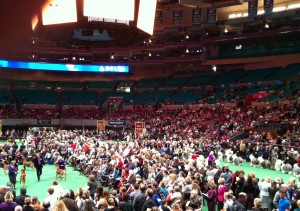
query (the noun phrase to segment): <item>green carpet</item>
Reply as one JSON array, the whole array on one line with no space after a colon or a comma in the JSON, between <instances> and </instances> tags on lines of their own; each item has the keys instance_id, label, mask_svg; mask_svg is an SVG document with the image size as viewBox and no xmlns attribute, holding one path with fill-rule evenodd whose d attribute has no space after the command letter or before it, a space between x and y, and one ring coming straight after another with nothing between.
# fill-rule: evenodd
<instances>
[{"instance_id":1,"label":"green carpet","mask_svg":"<svg viewBox=\"0 0 300 211\"><path fill-rule=\"evenodd\" d=\"M237 170L244 170L245 172L245 179L250 172L254 172L256 176L256 178L259 178L261 182L261 180L268 176L273 180L277 177L278 177L282 178L285 183L287 183L289 179L289 178L294 175L284 174L280 171L278 171L267 169L263 169L259 167L253 168L255 167L251 167L249 162L243 162L243 165L241 166L234 165L231 163L229 163L224 161L219 165L224 166L225 164L229 164L229 168L234 172Z\"/></svg>"},{"instance_id":2,"label":"green carpet","mask_svg":"<svg viewBox=\"0 0 300 211\"><path fill-rule=\"evenodd\" d=\"M47 190L52 184L53 180L55 180L55 176L56 168L54 165L45 165L43 168L43 173L41 176L41 180L39 183L36 175L36 171L31 169L32 168L27 168L26 172L27 174L27 181L26 186L27 190L27 194L31 196L38 196L41 202L48 195ZM71 189L77 191L79 187L84 187L88 180L85 175L80 175L78 171L74 171L73 168L68 166L67 169L67 179L60 180L60 178L57 179L59 185L60 185L65 189ZM0 172L0 186L7 185L5 184L10 181L8 175L3 175L3 170L1 167ZM22 186L20 183L20 172L17 177L16 194L19 195L19 191ZM21 167L23 166L19 166L19 172Z\"/></svg>"}]
</instances>

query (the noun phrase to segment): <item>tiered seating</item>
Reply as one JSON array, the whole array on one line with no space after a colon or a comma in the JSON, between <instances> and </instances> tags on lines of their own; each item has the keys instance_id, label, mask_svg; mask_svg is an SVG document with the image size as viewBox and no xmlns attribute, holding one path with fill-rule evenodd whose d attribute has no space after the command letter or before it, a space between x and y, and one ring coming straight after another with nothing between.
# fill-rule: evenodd
<instances>
[{"instance_id":1,"label":"tiered seating","mask_svg":"<svg viewBox=\"0 0 300 211\"><path fill-rule=\"evenodd\" d=\"M227 56L230 58L236 58L253 57L259 57L268 55L269 51L269 49L264 47L254 48L245 48L245 47L241 49L237 49L233 51L230 55Z\"/></svg>"},{"instance_id":2,"label":"tiered seating","mask_svg":"<svg viewBox=\"0 0 300 211\"><path fill-rule=\"evenodd\" d=\"M206 85L210 84L216 77L216 75L214 74L210 74L208 75L199 75L193 76L193 78L186 84L183 86L186 87L199 86Z\"/></svg>"},{"instance_id":3,"label":"tiered seating","mask_svg":"<svg viewBox=\"0 0 300 211\"><path fill-rule=\"evenodd\" d=\"M56 87L60 87L66 89L82 89L83 87L83 83L79 82L56 82Z\"/></svg>"},{"instance_id":4,"label":"tiered seating","mask_svg":"<svg viewBox=\"0 0 300 211\"><path fill-rule=\"evenodd\" d=\"M52 90L24 90L16 89L15 92L16 96L22 104L47 104L52 105L56 104L56 92Z\"/></svg>"},{"instance_id":5,"label":"tiered seating","mask_svg":"<svg viewBox=\"0 0 300 211\"><path fill-rule=\"evenodd\" d=\"M104 92L100 94L98 100L100 103L100 104L107 100L110 97L123 97L125 103L128 104L132 104L133 99L135 95L135 92L131 92L129 93L125 92L121 92L107 91L108 92Z\"/></svg>"},{"instance_id":6,"label":"tiered seating","mask_svg":"<svg viewBox=\"0 0 300 211\"><path fill-rule=\"evenodd\" d=\"M270 53L273 55L279 55L290 54L299 53L300 51L300 43L288 43L288 44L277 46L276 48L272 49Z\"/></svg>"},{"instance_id":7,"label":"tiered seating","mask_svg":"<svg viewBox=\"0 0 300 211\"><path fill-rule=\"evenodd\" d=\"M136 88L156 88L163 82L164 78L160 77L161 78L146 79L142 79L139 81L138 82L136 86Z\"/></svg>"},{"instance_id":8,"label":"tiered seating","mask_svg":"<svg viewBox=\"0 0 300 211\"><path fill-rule=\"evenodd\" d=\"M274 80L278 80L282 81L296 74L299 74L300 70L300 65L299 63L297 64L293 64L286 66L288 67L283 68L275 73L266 78L266 80L270 81Z\"/></svg>"},{"instance_id":9,"label":"tiered seating","mask_svg":"<svg viewBox=\"0 0 300 211\"><path fill-rule=\"evenodd\" d=\"M11 103L11 99L9 94L9 90L4 89L0 89L0 103L3 104L7 104Z\"/></svg>"},{"instance_id":10,"label":"tiered seating","mask_svg":"<svg viewBox=\"0 0 300 211\"><path fill-rule=\"evenodd\" d=\"M181 87L191 78L185 77L180 77L178 78L171 78L167 79L164 83L159 86L163 88L172 87Z\"/></svg>"},{"instance_id":11,"label":"tiered seating","mask_svg":"<svg viewBox=\"0 0 300 211\"><path fill-rule=\"evenodd\" d=\"M246 74L242 69L235 69L237 70L233 70L220 75L219 76L214 82L216 84L230 84L236 82Z\"/></svg>"},{"instance_id":12,"label":"tiered seating","mask_svg":"<svg viewBox=\"0 0 300 211\"><path fill-rule=\"evenodd\" d=\"M47 89L48 87L52 87L52 83L54 82L48 81L40 81L24 80L16 80L18 81L14 81L14 84L16 88L29 88L27 87L36 88L40 88Z\"/></svg>"},{"instance_id":13,"label":"tiered seating","mask_svg":"<svg viewBox=\"0 0 300 211\"><path fill-rule=\"evenodd\" d=\"M172 94L172 92L170 91L148 91L150 92L145 92L137 94L135 98L133 103L137 105L140 104L148 104L161 102L165 101L170 99L169 98Z\"/></svg>"},{"instance_id":14,"label":"tiered seating","mask_svg":"<svg viewBox=\"0 0 300 211\"><path fill-rule=\"evenodd\" d=\"M277 67L275 68L269 68L252 71L250 71L241 79L244 80L245 82L249 82L262 81L267 77L273 73L281 69Z\"/></svg>"},{"instance_id":15,"label":"tiered seating","mask_svg":"<svg viewBox=\"0 0 300 211\"><path fill-rule=\"evenodd\" d=\"M98 93L93 91L65 91L63 92L62 93L62 100L64 105L93 105L97 103L97 101Z\"/></svg>"},{"instance_id":16,"label":"tiered seating","mask_svg":"<svg viewBox=\"0 0 300 211\"><path fill-rule=\"evenodd\" d=\"M170 100L170 101L175 103L177 104L181 104L197 102L197 99L198 101L200 97L196 94L190 91L179 91L168 99Z\"/></svg>"},{"instance_id":17,"label":"tiered seating","mask_svg":"<svg viewBox=\"0 0 300 211\"><path fill-rule=\"evenodd\" d=\"M99 81L95 82L88 82L88 88L94 88L99 89L104 88L111 89L115 87L117 83L117 81Z\"/></svg>"}]
</instances>

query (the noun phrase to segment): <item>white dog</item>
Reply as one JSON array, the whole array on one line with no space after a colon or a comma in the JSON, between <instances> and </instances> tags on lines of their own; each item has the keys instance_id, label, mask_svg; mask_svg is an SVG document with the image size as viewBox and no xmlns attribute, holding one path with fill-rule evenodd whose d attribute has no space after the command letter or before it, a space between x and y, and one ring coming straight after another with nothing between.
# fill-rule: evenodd
<instances>
[{"instance_id":1,"label":"white dog","mask_svg":"<svg viewBox=\"0 0 300 211\"><path fill-rule=\"evenodd\" d=\"M282 164L283 166L283 161L279 159L277 159L275 163L275 167L274 165L276 171L280 171L281 169Z\"/></svg>"},{"instance_id":2,"label":"white dog","mask_svg":"<svg viewBox=\"0 0 300 211\"><path fill-rule=\"evenodd\" d=\"M295 176L299 177L300 175L300 166L299 168L298 163L295 163L293 167L295 167L293 169L294 173L294 177Z\"/></svg>"},{"instance_id":3,"label":"white dog","mask_svg":"<svg viewBox=\"0 0 300 211\"><path fill-rule=\"evenodd\" d=\"M235 154L232 155L233 164L236 165L240 165L241 167L243 159L240 157L239 157Z\"/></svg>"},{"instance_id":4,"label":"white dog","mask_svg":"<svg viewBox=\"0 0 300 211\"><path fill-rule=\"evenodd\" d=\"M266 169L270 169L271 167L271 162L269 160L265 160L259 164L262 166L260 167Z\"/></svg>"},{"instance_id":5,"label":"white dog","mask_svg":"<svg viewBox=\"0 0 300 211\"><path fill-rule=\"evenodd\" d=\"M250 158L250 166L254 167L258 167L259 166L259 162L258 159L253 156L253 154L251 154L249 158Z\"/></svg>"},{"instance_id":6,"label":"white dog","mask_svg":"<svg viewBox=\"0 0 300 211\"><path fill-rule=\"evenodd\" d=\"M222 156L224 156L221 150L219 151L218 152L218 159L219 161L223 161L224 159L224 157Z\"/></svg>"},{"instance_id":7,"label":"white dog","mask_svg":"<svg viewBox=\"0 0 300 211\"><path fill-rule=\"evenodd\" d=\"M231 149L227 149L229 150L226 150L225 155L227 159L227 162L232 162L232 158L233 152Z\"/></svg>"},{"instance_id":8,"label":"white dog","mask_svg":"<svg viewBox=\"0 0 300 211\"><path fill-rule=\"evenodd\" d=\"M282 173L285 173L292 174L293 169L291 165L289 164L283 164L281 167Z\"/></svg>"}]
</instances>

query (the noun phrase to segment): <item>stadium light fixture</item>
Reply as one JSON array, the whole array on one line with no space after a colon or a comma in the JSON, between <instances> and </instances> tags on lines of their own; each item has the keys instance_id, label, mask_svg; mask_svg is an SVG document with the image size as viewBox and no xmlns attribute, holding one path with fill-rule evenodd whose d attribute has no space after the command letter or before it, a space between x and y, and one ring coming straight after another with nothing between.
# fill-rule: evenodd
<instances>
[{"instance_id":1,"label":"stadium light fixture","mask_svg":"<svg viewBox=\"0 0 300 211\"><path fill-rule=\"evenodd\" d=\"M215 72L217 71L217 66L216 65L212 65L212 71Z\"/></svg>"},{"instance_id":2,"label":"stadium light fixture","mask_svg":"<svg viewBox=\"0 0 300 211\"><path fill-rule=\"evenodd\" d=\"M270 28L269 24L267 22L264 27L267 29Z\"/></svg>"}]
</instances>

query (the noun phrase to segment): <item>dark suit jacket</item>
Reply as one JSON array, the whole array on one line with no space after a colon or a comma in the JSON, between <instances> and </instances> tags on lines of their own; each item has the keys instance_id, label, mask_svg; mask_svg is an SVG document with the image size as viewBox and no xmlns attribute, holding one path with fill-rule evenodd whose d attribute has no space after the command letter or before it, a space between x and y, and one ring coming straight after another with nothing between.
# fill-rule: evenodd
<instances>
[{"instance_id":1,"label":"dark suit jacket","mask_svg":"<svg viewBox=\"0 0 300 211\"><path fill-rule=\"evenodd\" d=\"M159 185L160 183L163 179L163 174L160 172L156 175L155 180Z\"/></svg>"},{"instance_id":2,"label":"dark suit jacket","mask_svg":"<svg viewBox=\"0 0 300 211\"><path fill-rule=\"evenodd\" d=\"M45 163L41 157L40 160L40 166L38 162L38 157L35 156L33 160L34 165L36 169L41 169L44 167L42 166L46 164Z\"/></svg>"},{"instance_id":3,"label":"dark suit jacket","mask_svg":"<svg viewBox=\"0 0 300 211\"><path fill-rule=\"evenodd\" d=\"M147 211L147 208L151 208L157 205L156 204L156 203L154 199L152 198L148 198L144 203L143 208L142 206L142 211Z\"/></svg>"}]
</instances>

